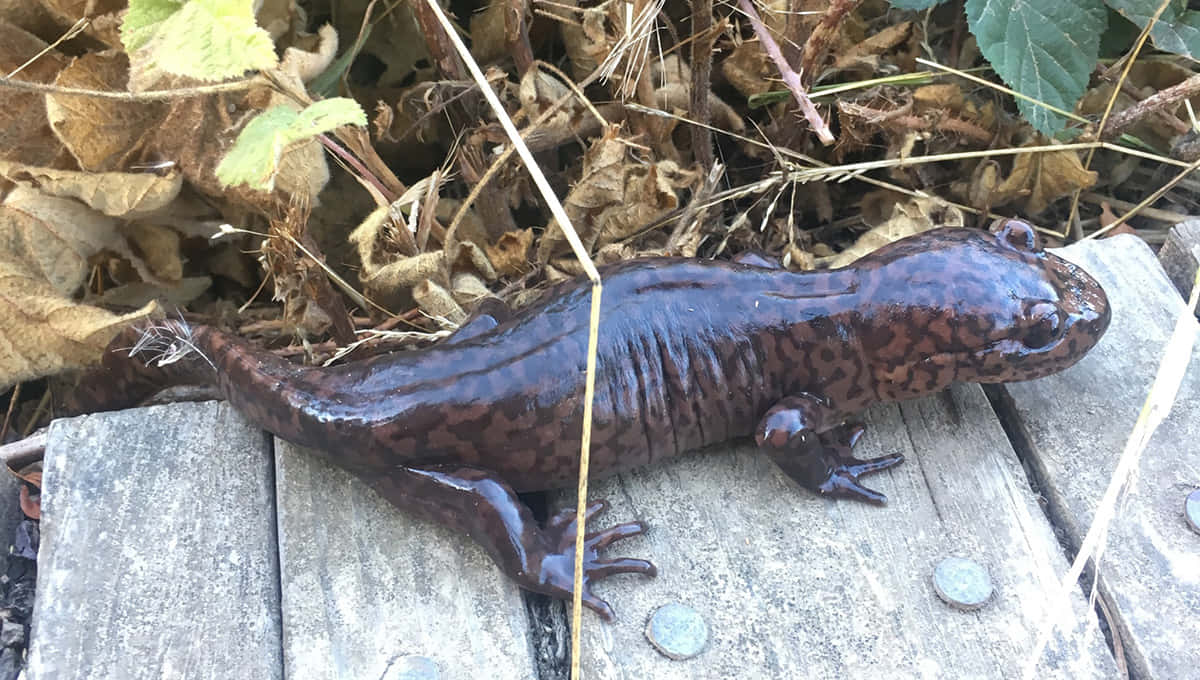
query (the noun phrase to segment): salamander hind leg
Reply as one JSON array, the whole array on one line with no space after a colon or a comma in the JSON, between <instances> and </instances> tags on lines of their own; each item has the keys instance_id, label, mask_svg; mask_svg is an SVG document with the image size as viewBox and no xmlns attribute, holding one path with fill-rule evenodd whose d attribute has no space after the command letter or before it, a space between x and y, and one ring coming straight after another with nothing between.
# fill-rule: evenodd
<instances>
[{"instance_id":1,"label":"salamander hind leg","mask_svg":"<svg viewBox=\"0 0 1200 680\"><path fill-rule=\"evenodd\" d=\"M490 471L459 465L443 465L424 468L398 468L388 477L372 481L372 486L394 505L469 535L484 547L504 572L525 589L564 599L572 597L576 528L574 510L559 513L540 526L529 509L506 482ZM641 522L629 522L585 534L581 601L607 621L615 615L609 604L591 593L591 585L597 580L619 573L657 574L655 566L648 561L629 558L603 559L598 553L618 540L644 533L647 527ZM595 501L587 509L588 526L608 505L603 501Z\"/></svg>"},{"instance_id":2,"label":"salamander hind leg","mask_svg":"<svg viewBox=\"0 0 1200 680\"><path fill-rule=\"evenodd\" d=\"M756 433L756 441L787 475L803 486L824 495L858 500L878 505L886 503L886 496L859 484L860 476L880 471L898 464L905 459L899 453L863 460L853 457L852 450L865 430L862 424L840 424L828 427L827 422L836 417L819 398L806 394L786 398L771 408L763 418Z\"/></svg>"}]
</instances>

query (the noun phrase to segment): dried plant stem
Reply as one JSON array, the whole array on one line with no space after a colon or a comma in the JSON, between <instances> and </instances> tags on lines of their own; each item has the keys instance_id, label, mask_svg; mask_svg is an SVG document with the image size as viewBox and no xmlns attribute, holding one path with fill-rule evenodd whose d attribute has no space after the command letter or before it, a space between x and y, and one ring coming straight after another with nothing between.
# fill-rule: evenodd
<instances>
[{"instance_id":1,"label":"dried plant stem","mask_svg":"<svg viewBox=\"0 0 1200 680\"><path fill-rule=\"evenodd\" d=\"M524 75L534 65L535 61L528 33L528 23L526 19L529 13L529 0L507 0L504 14L506 43L520 75Z\"/></svg>"},{"instance_id":2,"label":"dried plant stem","mask_svg":"<svg viewBox=\"0 0 1200 680\"><path fill-rule=\"evenodd\" d=\"M863 0L833 0L819 22L805 42L801 59L801 73L805 74L809 83L814 80L820 63L825 57L843 19L860 4Z\"/></svg>"},{"instance_id":3,"label":"dried plant stem","mask_svg":"<svg viewBox=\"0 0 1200 680\"><path fill-rule=\"evenodd\" d=\"M1140 202L1129 211L1105 227L1087 236L1087 238L1096 238L1124 223L1130 218L1138 214L1143 209L1156 201L1188 175L1200 168L1200 158L1189 165L1168 182Z\"/></svg>"},{"instance_id":4,"label":"dried plant stem","mask_svg":"<svg viewBox=\"0 0 1200 680\"><path fill-rule=\"evenodd\" d=\"M1200 75L1195 75L1180 83L1160 91L1144 99L1136 104L1113 115L1104 127L1101 135L1103 139L1112 139L1120 135L1124 130L1145 117L1184 100L1200 95Z\"/></svg>"},{"instance_id":5,"label":"dried plant stem","mask_svg":"<svg viewBox=\"0 0 1200 680\"><path fill-rule=\"evenodd\" d=\"M462 80L467 76L463 71L462 63L456 54L451 40L447 40L447 35L458 37L455 27L451 24L444 31L439 28L439 20L440 6L434 11L432 2L414 2L410 5L426 43L427 48L431 57L444 77L454 80ZM487 87L481 82L480 87Z\"/></svg>"},{"instance_id":6,"label":"dried plant stem","mask_svg":"<svg viewBox=\"0 0 1200 680\"><path fill-rule=\"evenodd\" d=\"M712 63L712 48L715 37L712 32L712 0L692 0L692 32L691 55L692 77L690 92L690 113L692 118L706 125L711 122L711 111L709 97ZM691 126L691 138L695 162L702 168L711 168L714 162L713 149L713 134L704 126Z\"/></svg>"},{"instance_id":7,"label":"dried plant stem","mask_svg":"<svg viewBox=\"0 0 1200 680\"><path fill-rule=\"evenodd\" d=\"M0 77L0 87L12 89L67 96L81 96L130 102L155 101L202 96L221 93L244 91L256 86L265 84L261 80L251 79L193 87L135 92L107 91L65 87L41 83L18 80L10 77Z\"/></svg>"},{"instance_id":8,"label":"dried plant stem","mask_svg":"<svg viewBox=\"0 0 1200 680\"><path fill-rule=\"evenodd\" d=\"M821 142L827 146L832 144L835 140L827 125L807 95L800 77L787 62L778 45L756 11L751 0L738 0L739 5L747 17L764 49L780 71L782 79L795 98L804 116Z\"/></svg>"}]
</instances>

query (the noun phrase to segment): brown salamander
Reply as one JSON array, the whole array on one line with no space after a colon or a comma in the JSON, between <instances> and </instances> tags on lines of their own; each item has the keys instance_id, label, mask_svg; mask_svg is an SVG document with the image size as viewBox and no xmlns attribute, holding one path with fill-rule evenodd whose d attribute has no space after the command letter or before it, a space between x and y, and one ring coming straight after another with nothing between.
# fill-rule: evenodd
<instances>
[{"instance_id":1,"label":"brown salamander","mask_svg":"<svg viewBox=\"0 0 1200 680\"><path fill-rule=\"evenodd\" d=\"M1107 297L1097 282L1078 267L1042 250L1030 225L1010 219L994 234L966 229L933 230L893 243L842 269L798 274L760 264L658 258L604 267L590 473L599 477L748 435L798 483L822 493L881 503L885 496L859 485L858 476L900 463L900 455L861 461L849 454L863 427L844 422L873 402L907 399L939 391L956 381L1001 382L1038 378L1071 366L1096 344L1110 321ZM561 284L515 315L494 304L441 344L327 368L300 367L208 327L170 326L194 351L167 365L145 362L144 331L130 328L115 339L104 359L104 383L134 401L169 383L212 382L252 421L280 437L315 449L361 478L395 505L470 534L521 587L565 598L571 595L575 521L569 511L540 524L515 493L568 486L577 478L590 295L586 279ZM616 540L641 533L645 525L635 521L588 534L583 601L607 619L613 610L590 591L591 582L615 573L655 574L652 563L635 559L602 559L597 553ZM589 508L589 520L606 506L598 501Z\"/></svg>"}]
</instances>

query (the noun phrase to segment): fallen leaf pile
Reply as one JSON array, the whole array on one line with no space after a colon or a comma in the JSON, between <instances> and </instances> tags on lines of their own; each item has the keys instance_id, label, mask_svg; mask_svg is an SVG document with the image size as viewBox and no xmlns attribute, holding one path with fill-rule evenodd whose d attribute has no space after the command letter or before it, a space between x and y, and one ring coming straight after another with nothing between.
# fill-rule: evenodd
<instances>
[{"instance_id":1,"label":"fallen leaf pile","mask_svg":"<svg viewBox=\"0 0 1200 680\"><path fill-rule=\"evenodd\" d=\"M1047 113L991 84L1010 78L1009 64L991 54L995 26L950 2L911 12L878 0L765 0L750 14L740 4L645 0L626 3L567 0L452 5L471 54L460 55L426 0L402 3L217 0L68 3L41 0L0 6L0 382L5 388L92 365L117 329L154 314L192 314L278 345L303 340L307 362L321 362L367 327L432 333L455 328L487 297L519 305L551 283L582 272L566 238L467 66L474 61L531 149L589 254L600 264L648 255L726 257L749 248L777 255L791 268L839 267L891 240L938 226L985 227L999 216L1023 216L1060 238L1106 227L1167 180L1197 132L1186 105L1200 90L1189 44L1146 48L1130 70L1088 63L1076 111ZM1141 233L1152 234L1163 216L1194 214L1197 200L1183 184L1158 198L1156 218L1132 216ZM1113 58L1130 50L1136 33L1110 27ZM780 67L796 74L805 93L793 92ZM829 128L833 144L818 142L816 122ZM810 98L816 117L800 115L802 97ZM778 59L763 47L764 35L780 47ZM384 338L370 352L394 348Z\"/></svg>"}]
</instances>

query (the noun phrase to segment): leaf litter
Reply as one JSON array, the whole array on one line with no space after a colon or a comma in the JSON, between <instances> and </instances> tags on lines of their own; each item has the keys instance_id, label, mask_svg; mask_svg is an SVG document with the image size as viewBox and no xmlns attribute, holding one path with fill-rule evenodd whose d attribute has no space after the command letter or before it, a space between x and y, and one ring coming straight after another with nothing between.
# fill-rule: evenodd
<instances>
[{"instance_id":1,"label":"leaf litter","mask_svg":"<svg viewBox=\"0 0 1200 680\"><path fill-rule=\"evenodd\" d=\"M135 0L70 6L47 2L0 9L0 227L0 374L14 401L10 439L45 423L69 392L71 374L95 363L108 340L123 325L167 313L223 325L308 364L428 344L463 322L483 300L498 298L518 307L581 268L494 116L423 0L406 3L194 1L183 6ZM731 3L537 1L455 5L456 19L487 79L538 159L592 259L599 264L652 255L728 257L748 249L772 254L794 269L842 266L886 242L938 226L984 227L1003 215L1031 219L1054 241L1081 237L1125 217L1151 243L1161 242L1167 226L1155 214L1195 214L1194 180L1177 179L1145 214L1123 210L1161 186L1187 161L1172 156L1197 129L1188 110L1195 67L1169 33L1155 32L1127 74L1099 56L1126 56L1154 10L1121 0L1133 31L1072 56L1080 65L1061 83L1035 83L993 46L1005 38L973 1L906 11L877 0L772 0L754 3L755 19ZM1074 17L1055 15L1044 36L1016 36L1032 44L1072 36ZM1122 129L1106 138L1096 133L1113 97ZM808 101L833 143L822 144L797 101ZM1065 114L1012 94L1010 89L1043 94ZM1163 105L1151 96L1169 88L1186 89ZM762 30L779 49L764 50Z\"/></svg>"}]
</instances>

